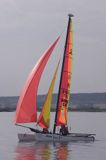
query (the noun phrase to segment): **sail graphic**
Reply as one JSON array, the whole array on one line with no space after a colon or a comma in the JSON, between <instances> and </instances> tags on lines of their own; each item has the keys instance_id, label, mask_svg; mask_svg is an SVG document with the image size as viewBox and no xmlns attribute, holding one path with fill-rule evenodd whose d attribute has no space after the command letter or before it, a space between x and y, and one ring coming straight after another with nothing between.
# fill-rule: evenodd
<instances>
[{"instance_id":1,"label":"sail graphic","mask_svg":"<svg viewBox=\"0 0 106 160\"><path fill-rule=\"evenodd\" d=\"M37 96L37 92L39 83L41 76L41 75L48 60L59 39L61 37L58 37L45 53L41 57L37 63L28 77L28 78L25 85L21 95L18 102L17 107L15 119L15 123L23 123L36 122L37 118L36 104Z\"/></svg>"},{"instance_id":2,"label":"sail graphic","mask_svg":"<svg viewBox=\"0 0 106 160\"><path fill-rule=\"evenodd\" d=\"M56 125L55 123L56 126L62 125L66 125L67 123L67 116L68 106L70 91L71 80L72 68L72 23L71 16L69 16L69 20L68 25L66 41L65 49L64 53L63 62L61 74L61 77L59 91L57 105L57 113L55 121Z\"/></svg>"},{"instance_id":3,"label":"sail graphic","mask_svg":"<svg viewBox=\"0 0 106 160\"><path fill-rule=\"evenodd\" d=\"M58 69L59 63L58 64L55 71L51 84L49 88L48 93L45 100L44 104L42 108L42 112L40 114L37 124L43 128L49 128L50 124L50 110L52 99L52 94L54 87L55 82Z\"/></svg>"}]
</instances>

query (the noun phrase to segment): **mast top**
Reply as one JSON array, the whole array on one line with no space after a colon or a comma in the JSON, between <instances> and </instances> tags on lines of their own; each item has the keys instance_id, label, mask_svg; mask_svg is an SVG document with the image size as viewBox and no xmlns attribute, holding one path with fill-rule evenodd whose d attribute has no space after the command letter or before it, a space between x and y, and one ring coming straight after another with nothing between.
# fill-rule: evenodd
<instances>
[{"instance_id":1,"label":"mast top","mask_svg":"<svg viewBox=\"0 0 106 160\"><path fill-rule=\"evenodd\" d=\"M72 14L68 14L69 18L74 17L74 15Z\"/></svg>"}]
</instances>

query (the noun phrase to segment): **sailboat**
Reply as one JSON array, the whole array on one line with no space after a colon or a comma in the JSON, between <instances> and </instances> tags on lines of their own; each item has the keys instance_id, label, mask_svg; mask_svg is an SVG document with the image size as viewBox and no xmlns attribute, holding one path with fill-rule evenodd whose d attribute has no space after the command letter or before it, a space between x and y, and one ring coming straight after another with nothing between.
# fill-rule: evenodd
<instances>
[{"instance_id":1,"label":"sailboat","mask_svg":"<svg viewBox=\"0 0 106 160\"><path fill-rule=\"evenodd\" d=\"M63 60L62 65L60 78L58 95L57 100L55 116L55 118L52 132L49 132L50 122L50 110L52 99L52 94L59 65L59 62L57 66L46 97L43 105L42 108L39 118L37 118L37 105L36 100L37 102L37 96L38 88L41 77L41 76L48 61L54 49L60 38L60 35L40 58L37 63L32 70L26 82L23 90L18 102L16 111L15 120L15 124L19 126L25 127L30 129L35 134L23 134L19 133L18 136L19 140L22 141L32 140L39 141L57 141L61 142L62 141L66 142L73 141L94 141L95 137L93 136L96 134L76 133L69 133L68 128L67 119L68 113L68 109L70 93L71 80L72 70L72 19L73 15L69 13L68 18L69 16L68 22L66 38L64 50ZM35 123L43 129L41 130L21 125L19 124L21 123ZM57 132L57 127L60 127L60 132Z\"/></svg>"}]
</instances>

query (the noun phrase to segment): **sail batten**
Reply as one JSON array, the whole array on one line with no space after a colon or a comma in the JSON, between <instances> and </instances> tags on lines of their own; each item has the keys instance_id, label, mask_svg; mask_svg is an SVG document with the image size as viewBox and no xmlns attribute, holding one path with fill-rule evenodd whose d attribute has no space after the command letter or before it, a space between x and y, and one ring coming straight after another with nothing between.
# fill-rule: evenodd
<instances>
[{"instance_id":1,"label":"sail batten","mask_svg":"<svg viewBox=\"0 0 106 160\"><path fill-rule=\"evenodd\" d=\"M21 95L18 102L17 107L15 119L15 123L25 123L36 122L37 120L37 112L36 108L37 108L36 104L37 98L37 94L39 82L43 71L51 54L55 47L60 37L60 35L49 48L41 57L38 61L37 63L31 72L30 75L29 75Z\"/></svg>"}]
</instances>

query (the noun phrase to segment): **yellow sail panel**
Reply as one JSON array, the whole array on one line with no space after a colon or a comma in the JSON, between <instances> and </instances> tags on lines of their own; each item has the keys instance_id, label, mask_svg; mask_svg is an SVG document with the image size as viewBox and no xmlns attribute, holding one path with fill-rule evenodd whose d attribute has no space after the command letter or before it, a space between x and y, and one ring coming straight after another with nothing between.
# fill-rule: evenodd
<instances>
[{"instance_id":1,"label":"yellow sail panel","mask_svg":"<svg viewBox=\"0 0 106 160\"><path fill-rule=\"evenodd\" d=\"M60 91L59 95L58 108L57 115L56 124L57 126L62 125L66 125L67 123L67 115L68 107L70 92L71 79L72 69L72 22L71 19L69 23L68 30L66 44L66 49L64 55L63 67L61 79Z\"/></svg>"},{"instance_id":2,"label":"yellow sail panel","mask_svg":"<svg viewBox=\"0 0 106 160\"><path fill-rule=\"evenodd\" d=\"M51 84L49 88L48 93L45 100L44 105L43 104L42 110L39 117L37 124L43 128L49 128L50 122L50 110L52 99L52 93L53 91L56 78L58 68L59 64L58 62L58 64L55 71Z\"/></svg>"}]
</instances>

